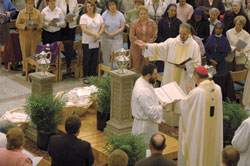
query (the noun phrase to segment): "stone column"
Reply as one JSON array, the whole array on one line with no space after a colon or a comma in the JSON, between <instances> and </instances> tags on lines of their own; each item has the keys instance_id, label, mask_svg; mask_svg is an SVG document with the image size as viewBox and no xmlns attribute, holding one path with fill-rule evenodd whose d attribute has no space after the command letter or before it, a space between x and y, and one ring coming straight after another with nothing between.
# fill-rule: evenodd
<instances>
[{"instance_id":1,"label":"stone column","mask_svg":"<svg viewBox=\"0 0 250 166\"><path fill-rule=\"evenodd\" d=\"M107 132L107 129L111 130L117 136L128 133L131 133L132 126L133 122L131 114L131 99L133 86L134 78L136 75L136 73L131 71L127 70L128 72L125 74L117 74L118 70L114 70L109 72L111 76L111 110L110 119L107 123L107 125L105 129L104 128L104 132Z\"/></svg>"},{"instance_id":2,"label":"stone column","mask_svg":"<svg viewBox=\"0 0 250 166\"><path fill-rule=\"evenodd\" d=\"M43 92L48 93L53 93L53 81L54 81L56 77L55 75L48 72L48 74L49 75L45 76L40 75L43 73L39 72L37 72L29 74L30 77L32 81L32 93L39 93Z\"/></svg>"},{"instance_id":3,"label":"stone column","mask_svg":"<svg viewBox=\"0 0 250 166\"><path fill-rule=\"evenodd\" d=\"M56 77L54 74L48 73L48 75L47 76L43 76L41 75L42 73L40 72L30 73L29 75L32 81L32 94L35 93L39 93L43 92L48 93L48 94L53 93L53 83ZM32 123L30 123L25 131L25 135L30 139L35 142L37 142L37 131L36 126Z\"/></svg>"}]
</instances>

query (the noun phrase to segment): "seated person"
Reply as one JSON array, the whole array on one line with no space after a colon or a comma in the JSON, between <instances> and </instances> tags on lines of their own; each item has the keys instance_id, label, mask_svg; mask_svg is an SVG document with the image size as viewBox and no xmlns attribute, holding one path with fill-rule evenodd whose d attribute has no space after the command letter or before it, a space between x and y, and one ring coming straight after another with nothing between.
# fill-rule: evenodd
<instances>
[{"instance_id":1,"label":"seated person","mask_svg":"<svg viewBox=\"0 0 250 166\"><path fill-rule=\"evenodd\" d=\"M5 148L7 144L7 141L6 134L10 128L14 127L13 123L8 120L4 120L0 122L0 148Z\"/></svg>"},{"instance_id":2,"label":"seated person","mask_svg":"<svg viewBox=\"0 0 250 166\"><path fill-rule=\"evenodd\" d=\"M237 166L237 164L239 160L240 156L239 151L235 148L231 146L227 146L223 149L222 154L222 158L223 166Z\"/></svg>"},{"instance_id":3,"label":"seated person","mask_svg":"<svg viewBox=\"0 0 250 166\"><path fill-rule=\"evenodd\" d=\"M168 159L162 154L164 149L166 148L166 144L165 143L166 141L165 136L159 133L157 133L151 136L149 147L151 152L151 156L143 159L137 162L136 162L135 166L155 166L153 165L162 166L176 166L176 164L173 160L169 159Z\"/></svg>"},{"instance_id":4,"label":"seated person","mask_svg":"<svg viewBox=\"0 0 250 166\"><path fill-rule=\"evenodd\" d=\"M87 142L83 140L77 138L80 132L81 122L80 118L76 115L73 115L66 120L65 125L65 129L67 133L63 135L55 135L51 137L49 143L48 148L48 152L52 159L52 161L51 165L66 166L88 166L93 165L94 161L94 157L92 152L90 143Z\"/></svg>"},{"instance_id":5,"label":"seated person","mask_svg":"<svg viewBox=\"0 0 250 166\"><path fill-rule=\"evenodd\" d=\"M24 154L21 152L22 146L24 143L24 134L21 128L11 128L8 132L6 138L7 136L7 144L6 148L0 148L0 165L3 166L32 166L32 160L25 154Z\"/></svg>"},{"instance_id":6,"label":"seated person","mask_svg":"<svg viewBox=\"0 0 250 166\"><path fill-rule=\"evenodd\" d=\"M114 150L109 156L108 161L108 166L127 166L128 164L128 155L123 151L119 149Z\"/></svg>"}]
</instances>

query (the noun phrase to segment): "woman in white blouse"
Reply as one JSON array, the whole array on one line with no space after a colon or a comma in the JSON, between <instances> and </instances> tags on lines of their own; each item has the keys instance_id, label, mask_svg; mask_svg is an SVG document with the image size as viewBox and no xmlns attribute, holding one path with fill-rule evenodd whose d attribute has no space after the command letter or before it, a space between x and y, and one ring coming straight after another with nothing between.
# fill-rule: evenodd
<instances>
[{"instance_id":1,"label":"woman in white blouse","mask_svg":"<svg viewBox=\"0 0 250 166\"><path fill-rule=\"evenodd\" d=\"M75 40L75 32L77 24L77 20L79 15L79 11L78 4L77 0L57 0L56 2L56 6L60 7L62 10L64 14L65 18L66 24L61 30L61 39L62 41L67 40Z\"/></svg>"},{"instance_id":2,"label":"woman in white blouse","mask_svg":"<svg viewBox=\"0 0 250 166\"><path fill-rule=\"evenodd\" d=\"M231 29L226 32L226 35L231 47L231 49L233 52L233 53L228 55L226 58L228 69L233 71L237 71L242 70L244 69L247 62L250 51L250 47L248 43L250 43L250 37L249 33L244 30L243 28L246 23L246 18L243 16L236 16L234 20L235 27ZM248 44L245 48L239 48L239 45L237 48L237 44L239 41L240 40Z\"/></svg>"},{"instance_id":3,"label":"woman in white blouse","mask_svg":"<svg viewBox=\"0 0 250 166\"><path fill-rule=\"evenodd\" d=\"M57 0L47 0L48 4L49 5L42 10L42 14L44 18L45 22L44 27L42 33L42 38L43 44L47 44L48 43L50 44L57 41L60 41L61 33L60 34L61 27L65 26L64 15L61 9L55 5L56 1Z\"/></svg>"},{"instance_id":4,"label":"woman in white blouse","mask_svg":"<svg viewBox=\"0 0 250 166\"><path fill-rule=\"evenodd\" d=\"M96 13L96 4L91 1L87 1L85 4L85 13L87 14L83 14L80 19L80 24L82 31L82 39L83 59L83 66L84 80L85 85L89 83L87 79L85 78L89 76L93 76L97 75L97 71L99 47L100 38L104 30L104 25L102 17L100 14Z\"/></svg>"}]
</instances>

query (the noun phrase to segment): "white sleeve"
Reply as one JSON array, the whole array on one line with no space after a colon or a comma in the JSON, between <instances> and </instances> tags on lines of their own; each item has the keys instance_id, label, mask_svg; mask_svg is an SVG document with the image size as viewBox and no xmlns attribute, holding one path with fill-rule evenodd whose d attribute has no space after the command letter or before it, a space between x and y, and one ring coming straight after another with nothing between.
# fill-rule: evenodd
<instances>
[{"instance_id":1,"label":"white sleeve","mask_svg":"<svg viewBox=\"0 0 250 166\"><path fill-rule=\"evenodd\" d=\"M144 57L149 57L151 61L152 60L160 60L165 61L167 58L167 51L169 40L169 39L165 41L165 42L148 44L148 48L144 50Z\"/></svg>"},{"instance_id":2,"label":"white sleeve","mask_svg":"<svg viewBox=\"0 0 250 166\"><path fill-rule=\"evenodd\" d=\"M87 17L84 16L86 15L82 15L80 19L79 25L85 24L86 26L87 24Z\"/></svg>"},{"instance_id":3,"label":"white sleeve","mask_svg":"<svg viewBox=\"0 0 250 166\"><path fill-rule=\"evenodd\" d=\"M249 124L245 121L243 121L243 122L240 126L235 132L235 134L232 141L232 145L238 149L240 153L241 153L247 150L250 140L250 124Z\"/></svg>"},{"instance_id":4,"label":"white sleeve","mask_svg":"<svg viewBox=\"0 0 250 166\"><path fill-rule=\"evenodd\" d=\"M144 112L149 118L149 119L157 123L161 123L163 115L163 109L161 105L160 104L156 105L156 103L152 103L154 102L150 99L151 98L145 95L138 95L138 99L139 103L138 104L146 111Z\"/></svg>"}]
</instances>

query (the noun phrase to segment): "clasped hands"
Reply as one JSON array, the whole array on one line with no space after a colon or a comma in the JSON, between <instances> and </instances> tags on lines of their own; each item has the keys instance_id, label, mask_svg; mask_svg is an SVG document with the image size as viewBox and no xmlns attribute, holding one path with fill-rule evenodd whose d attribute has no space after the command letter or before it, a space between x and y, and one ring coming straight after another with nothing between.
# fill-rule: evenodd
<instances>
[{"instance_id":1,"label":"clasped hands","mask_svg":"<svg viewBox=\"0 0 250 166\"><path fill-rule=\"evenodd\" d=\"M5 15L10 18L11 16L10 12L8 11L6 11L4 15L4 13L0 13L0 16Z\"/></svg>"}]
</instances>

